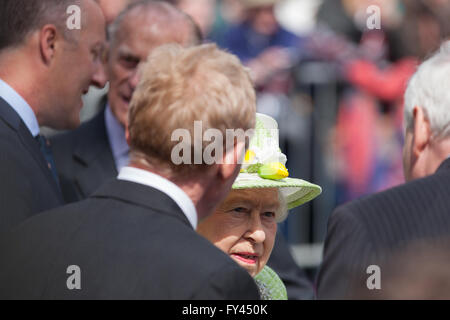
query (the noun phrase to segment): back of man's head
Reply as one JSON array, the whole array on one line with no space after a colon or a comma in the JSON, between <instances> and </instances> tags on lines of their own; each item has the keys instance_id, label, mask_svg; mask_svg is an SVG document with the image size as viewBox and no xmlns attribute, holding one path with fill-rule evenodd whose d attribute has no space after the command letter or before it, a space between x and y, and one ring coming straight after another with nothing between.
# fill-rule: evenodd
<instances>
[{"instance_id":1,"label":"back of man's head","mask_svg":"<svg viewBox=\"0 0 450 320\"><path fill-rule=\"evenodd\" d=\"M450 75L450 53L447 43L442 46L441 50L429 59L423 62L411 79L405 93L404 119L405 123L405 142L403 150L403 164L405 177L407 181L428 176L435 173L444 160L450 155L450 92L448 84L448 79Z\"/></svg>"},{"instance_id":2,"label":"back of man's head","mask_svg":"<svg viewBox=\"0 0 450 320\"><path fill-rule=\"evenodd\" d=\"M69 6L79 4L81 0L2 0L0 15L0 51L7 48L13 48L19 46L24 43L30 33L39 29L46 24L55 24L65 35L67 16L67 10Z\"/></svg>"},{"instance_id":3,"label":"back of man's head","mask_svg":"<svg viewBox=\"0 0 450 320\"><path fill-rule=\"evenodd\" d=\"M191 198L196 206L199 219L207 217L226 196L239 172L241 160L250 134L246 135L247 131L254 128L256 112L255 92L248 72L242 65L237 57L220 50L214 45L207 45L185 48L175 44L169 44L154 49L142 69L142 76L131 101L129 116L128 141L130 148L131 165L154 172L172 181L184 190Z\"/></svg>"},{"instance_id":4,"label":"back of man's head","mask_svg":"<svg viewBox=\"0 0 450 320\"><path fill-rule=\"evenodd\" d=\"M424 109L427 117L430 122L432 133L436 136L446 137L450 135L450 89L448 80L450 76L450 50L448 45L450 42L443 44L440 50L430 58L422 63L409 82L405 95L405 103L404 116L406 128L411 128L413 124L413 113L414 107L420 107Z\"/></svg>"},{"instance_id":5,"label":"back of man's head","mask_svg":"<svg viewBox=\"0 0 450 320\"><path fill-rule=\"evenodd\" d=\"M247 69L243 67L238 58L219 49L214 45L205 45L183 49L180 45L166 45L155 49L150 55L142 71L142 77L133 97L129 115L129 141L132 155L144 156L153 167L164 168L178 175L200 174L209 168L203 157L203 152L212 140L204 141L202 132L205 133L210 129L217 129L224 140L213 142L226 153L227 130L246 130L254 128L256 107L254 89ZM181 154L175 151L180 139L177 133L180 129L188 135L187 139L182 141L185 154L181 155L181 164L178 158ZM202 131L196 132L196 120Z\"/></svg>"}]
</instances>

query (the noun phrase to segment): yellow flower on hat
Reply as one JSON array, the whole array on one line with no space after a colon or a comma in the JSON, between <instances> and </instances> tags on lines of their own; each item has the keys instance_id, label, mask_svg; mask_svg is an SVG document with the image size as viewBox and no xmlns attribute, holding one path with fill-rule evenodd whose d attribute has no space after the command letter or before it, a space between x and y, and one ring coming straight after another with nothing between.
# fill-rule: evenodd
<instances>
[{"instance_id":1,"label":"yellow flower on hat","mask_svg":"<svg viewBox=\"0 0 450 320\"><path fill-rule=\"evenodd\" d=\"M265 164L259 167L258 171L258 175L261 177L266 179L279 180L289 177L289 173L285 165L280 162L275 162L271 163Z\"/></svg>"},{"instance_id":2,"label":"yellow flower on hat","mask_svg":"<svg viewBox=\"0 0 450 320\"><path fill-rule=\"evenodd\" d=\"M292 209L317 197L322 191L321 187L312 183L301 179L289 177L289 172L286 167L287 159L279 147L279 136L278 125L275 119L269 116L262 114L256 114L256 123L254 135L249 143L249 147L242 162L242 169L231 187L235 190L258 188L277 188L280 196L285 200L287 209ZM281 221L286 218L287 212L277 217L277 221Z\"/></svg>"}]
</instances>

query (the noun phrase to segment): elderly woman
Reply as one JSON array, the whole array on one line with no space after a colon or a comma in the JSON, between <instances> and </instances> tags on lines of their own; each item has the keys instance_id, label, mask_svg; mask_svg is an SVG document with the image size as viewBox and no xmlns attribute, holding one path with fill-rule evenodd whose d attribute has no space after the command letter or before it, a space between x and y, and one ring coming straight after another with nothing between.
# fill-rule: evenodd
<instances>
[{"instance_id":1,"label":"elderly woman","mask_svg":"<svg viewBox=\"0 0 450 320\"><path fill-rule=\"evenodd\" d=\"M278 125L274 119L266 115L258 114L255 135L252 140L241 171L225 201L218 207L214 213L200 223L198 227L198 232L227 254L254 277L258 285L263 299L286 299L286 290L282 282L272 269L266 266L274 245L277 228L277 223L285 219L287 215L287 210L293 208L313 199L321 193L321 187L305 181L288 177L288 172L285 166L287 160L285 155L279 150L278 131Z\"/></svg>"}]
</instances>

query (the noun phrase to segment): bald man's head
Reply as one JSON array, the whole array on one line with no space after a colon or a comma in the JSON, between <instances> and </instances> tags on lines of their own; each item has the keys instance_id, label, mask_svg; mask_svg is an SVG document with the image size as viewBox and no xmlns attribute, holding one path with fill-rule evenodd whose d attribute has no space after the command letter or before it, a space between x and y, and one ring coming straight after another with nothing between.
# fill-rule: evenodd
<instances>
[{"instance_id":1,"label":"bald man's head","mask_svg":"<svg viewBox=\"0 0 450 320\"><path fill-rule=\"evenodd\" d=\"M115 1L107 0L96 0L97 2L100 6L102 10L105 17L106 23L108 25L109 25L116 19L118 15L130 5L139 1L141 0L113 0Z\"/></svg>"},{"instance_id":2,"label":"bald man's head","mask_svg":"<svg viewBox=\"0 0 450 320\"><path fill-rule=\"evenodd\" d=\"M166 43L166 39L173 40L178 43L187 42L182 45L199 45L202 41L202 36L200 30L191 17L170 4L159 1L146 0L133 3L120 13L114 22L109 26L108 34L112 46L120 42L132 32L141 32L137 29L150 28L147 31L152 33L154 38L162 41Z\"/></svg>"},{"instance_id":3,"label":"bald man's head","mask_svg":"<svg viewBox=\"0 0 450 320\"><path fill-rule=\"evenodd\" d=\"M107 64L107 72L110 82L110 89L108 95L109 104L114 115L124 127L127 123L129 103L138 81L137 72L141 63L145 61L153 49L164 44L176 43L186 47L199 44L201 41L195 24L189 16L167 3L159 1L152 1L146 0L132 5L122 12L109 28L110 47Z\"/></svg>"}]
</instances>

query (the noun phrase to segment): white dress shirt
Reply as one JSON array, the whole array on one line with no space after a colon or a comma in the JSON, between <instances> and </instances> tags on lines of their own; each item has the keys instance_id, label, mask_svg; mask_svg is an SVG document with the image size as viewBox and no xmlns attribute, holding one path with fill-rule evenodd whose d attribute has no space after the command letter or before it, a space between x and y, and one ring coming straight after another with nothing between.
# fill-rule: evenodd
<instances>
[{"instance_id":1,"label":"white dress shirt","mask_svg":"<svg viewBox=\"0 0 450 320\"><path fill-rule=\"evenodd\" d=\"M121 180L128 181L145 185L156 189L168 195L181 209L194 229L196 229L198 220L196 209L193 202L183 190L170 181L158 175L145 170L140 169L127 166L121 169L117 179Z\"/></svg>"},{"instance_id":2,"label":"white dress shirt","mask_svg":"<svg viewBox=\"0 0 450 320\"><path fill-rule=\"evenodd\" d=\"M0 97L6 101L15 111L26 125L33 137L39 136L40 131L39 125L33 110L30 106L14 89L1 79L0 80Z\"/></svg>"}]
</instances>

